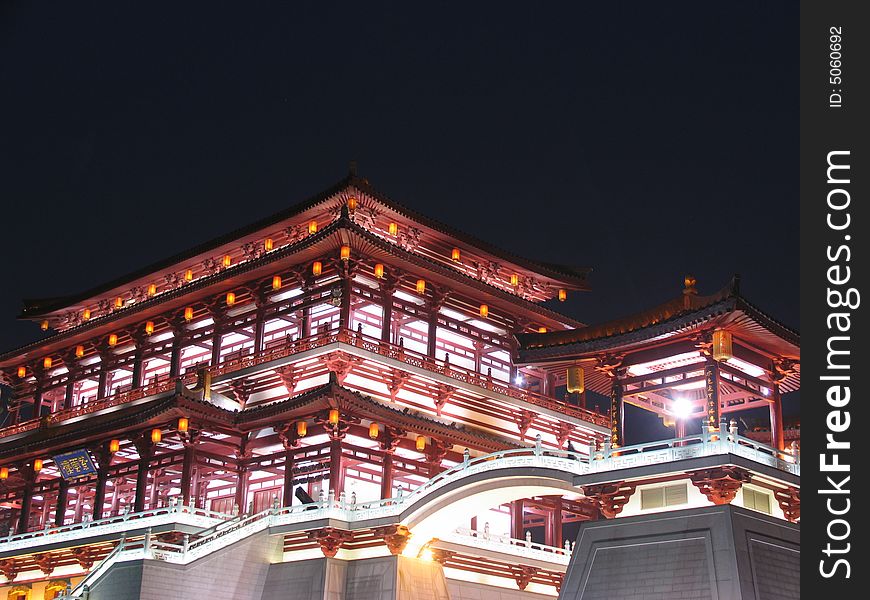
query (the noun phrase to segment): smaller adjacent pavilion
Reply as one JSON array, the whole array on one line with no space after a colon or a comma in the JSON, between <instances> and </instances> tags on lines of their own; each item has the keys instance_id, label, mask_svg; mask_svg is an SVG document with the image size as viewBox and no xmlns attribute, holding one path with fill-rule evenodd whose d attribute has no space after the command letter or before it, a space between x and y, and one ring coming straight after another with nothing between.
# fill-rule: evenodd
<instances>
[{"instance_id":1,"label":"smaller adjacent pavilion","mask_svg":"<svg viewBox=\"0 0 870 600\"><path fill-rule=\"evenodd\" d=\"M782 395L800 389L800 366L799 333L764 313L740 295L738 275L722 290L707 296L698 296L695 277L686 276L681 296L651 309L629 317L585 328L539 334L519 334L518 365L540 369L543 377L556 386L563 385L584 404L587 389L611 398L611 444L613 448L625 445L624 408L626 403L654 412L675 429L675 437L684 437L687 423L702 421L712 430L734 413L762 407L769 407L771 446L779 450L786 448L782 414Z\"/></svg>"}]
</instances>

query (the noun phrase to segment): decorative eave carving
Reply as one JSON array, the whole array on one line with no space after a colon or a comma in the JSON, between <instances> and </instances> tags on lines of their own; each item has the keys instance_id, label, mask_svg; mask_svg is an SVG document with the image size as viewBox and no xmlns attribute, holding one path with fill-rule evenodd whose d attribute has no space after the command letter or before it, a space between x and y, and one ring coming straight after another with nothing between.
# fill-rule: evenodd
<instances>
[{"instance_id":1,"label":"decorative eave carving","mask_svg":"<svg viewBox=\"0 0 870 600\"><path fill-rule=\"evenodd\" d=\"M712 502L717 505L723 505L732 502L742 485L751 481L751 476L749 472L741 468L730 466L702 470L689 473L692 483Z\"/></svg>"},{"instance_id":2,"label":"decorative eave carving","mask_svg":"<svg viewBox=\"0 0 870 600\"><path fill-rule=\"evenodd\" d=\"M309 539L318 543L324 555L329 558L334 558L340 548L346 543L352 540L353 536L352 532L329 527L308 532Z\"/></svg>"},{"instance_id":3,"label":"decorative eave carving","mask_svg":"<svg viewBox=\"0 0 870 600\"><path fill-rule=\"evenodd\" d=\"M607 518L615 518L623 509L625 505L636 490L636 485L623 482L609 483L583 486L583 491L584 495L597 501L598 508L601 514Z\"/></svg>"}]
</instances>

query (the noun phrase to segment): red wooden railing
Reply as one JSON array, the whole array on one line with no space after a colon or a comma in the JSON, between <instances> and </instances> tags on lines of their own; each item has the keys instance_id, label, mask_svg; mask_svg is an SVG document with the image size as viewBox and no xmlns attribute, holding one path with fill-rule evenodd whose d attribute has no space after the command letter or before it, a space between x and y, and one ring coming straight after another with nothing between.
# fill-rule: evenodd
<instances>
[{"instance_id":1,"label":"red wooden railing","mask_svg":"<svg viewBox=\"0 0 870 600\"><path fill-rule=\"evenodd\" d=\"M218 365L206 368L213 378L253 367L336 343L342 343L434 373L496 393L605 427L610 427L609 417L523 388L429 356L348 329L336 329L299 340L287 339L286 343L266 348L254 354L228 357ZM134 401L139 399L173 390L178 379L189 385L195 381L196 375L189 370L186 374L108 396L101 399L20 423L0 430L0 438L39 428L43 424L53 424Z\"/></svg>"}]
</instances>

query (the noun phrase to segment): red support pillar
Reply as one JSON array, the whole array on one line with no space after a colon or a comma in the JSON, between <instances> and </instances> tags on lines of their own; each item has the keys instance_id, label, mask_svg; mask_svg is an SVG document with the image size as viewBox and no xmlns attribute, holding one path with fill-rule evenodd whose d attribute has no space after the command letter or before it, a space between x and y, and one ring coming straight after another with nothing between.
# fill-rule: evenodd
<instances>
[{"instance_id":1,"label":"red support pillar","mask_svg":"<svg viewBox=\"0 0 870 600\"><path fill-rule=\"evenodd\" d=\"M775 383L772 390L770 406L769 405L770 415L771 446L781 451L785 449L784 427L782 413L782 399L779 385Z\"/></svg>"},{"instance_id":2,"label":"red support pillar","mask_svg":"<svg viewBox=\"0 0 870 600\"><path fill-rule=\"evenodd\" d=\"M393 495L392 487L393 489L393 454L392 450L385 451L382 461L382 470L381 489L380 493L381 499L391 498Z\"/></svg>"},{"instance_id":3,"label":"red support pillar","mask_svg":"<svg viewBox=\"0 0 870 600\"><path fill-rule=\"evenodd\" d=\"M186 506L190 506L192 478L193 470L195 466L195 449L192 443L186 443L184 446L184 455L182 467L181 482L180 481L182 500L182 505Z\"/></svg>"},{"instance_id":4,"label":"red support pillar","mask_svg":"<svg viewBox=\"0 0 870 600\"><path fill-rule=\"evenodd\" d=\"M111 461L111 454L105 444L93 450L97 460L97 479L96 483L93 503L92 516L92 520L100 520L103 516L103 506L105 502L105 496L108 477L108 471ZM77 512L82 502L82 493L80 487L77 496Z\"/></svg>"},{"instance_id":5,"label":"red support pillar","mask_svg":"<svg viewBox=\"0 0 870 600\"><path fill-rule=\"evenodd\" d=\"M285 463L282 506L287 507L292 505L293 497L293 473L295 458L295 449L291 447L285 449Z\"/></svg>"},{"instance_id":6,"label":"red support pillar","mask_svg":"<svg viewBox=\"0 0 870 600\"><path fill-rule=\"evenodd\" d=\"M524 507L524 501L521 499L514 501L510 504L511 527L511 537L515 539L524 539L525 532L524 531L523 515Z\"/></svg>"},{"instance_id":7,"label":"red support pillar","mask_svg":"<svg viewBox=\"0 0 870 600\"><path fill-rule=\"evenodd\" d=\"M720 414L720 384L719 363L711 357L707 357L707 361L705 365L706 412L706 424L711 432L719 428Z\"/></svg>"},{"instance_id":8,"label":"red support pillar","mask_svg":"<svg viewBox=\"0 0 870 600\"><path fill-rule=\"evenodd\" d=\"M64 523L66 511L67 510L68 498L69 484L67 480L61 477L59 484L55 515L54 522L55 526L62 526Z\"/></svg>"},{"instance_id":9,"label":"red support pillar","mask_svg":"<svg viewBox=\"0 0 870 600\"><path fill-rule=\"evenodd\" d=\"M344 489L344 471L342 463L342 450L341 441L345 435L334 435L330 434L330 458L329 481L329 487L334 493L337 500Z\"/></svg>"},{"instance_id":10,"label":"red support pillar","mask_svg":"<svg viewBox=\"0 0 870 600\"><path fill-rule=\"evenodd\" d=\"M24 487L22 493L21 505L17 527L17 533L26 533L29 528L32 503L33 490L37 475L33 470L31 465L26 465L21 468L21 474L24 480Z\"/></svg>"},{"instance_id":11,"label":"red support pillar","mask_svg":"<svg viewBox=\"0 0 870 600\"><path fill-rule=\"evenodd\" d=\"M555 501L555 506L553 512L553 543L550 545L557 547L561 547L563 542L562 519L561 498L557 498Z\"/></svg>"},{"instance_id":12,"label":"red support pillar","mask_svg":"<svg viewBox=\"0 0 870 600\"><path fill-rule=\"evenodd\" d=\"M139 457L137 472L133 512L140 512L144 510L146 496L148 484L148 476L150 464L150 460L153 450L153 446L147 431L141 437L134 441Z\"/></svg>"}]
</instances>

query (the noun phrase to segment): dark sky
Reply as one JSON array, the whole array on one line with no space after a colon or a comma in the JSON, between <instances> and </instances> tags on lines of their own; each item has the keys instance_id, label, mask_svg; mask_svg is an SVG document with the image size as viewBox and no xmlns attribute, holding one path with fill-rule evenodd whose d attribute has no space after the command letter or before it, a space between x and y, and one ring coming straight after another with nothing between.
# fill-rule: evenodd
<instances>
[{"instance_id":1,"label":"dark sky","mask_svg":"<svg viewBox=\"0 0 870 600\"><path fill-rule=\"evenodd\" d=\"M123 4L5 2L0 7L0 189L4 275L0 305L0 348L8 349L40 337L37 326L14 322L22 298L68 294L93 286L305 199L345 175L350 158L374 186L400 202L520 254L545 260L593 267L593 291L557 307L590 324L643 309L680 294L683 274L695 273L702 293L716 291L735 273L742 273L745 296L789 325L798 326L798 5L789 1L656 3L636 1L541 9L526 5L460 3L394 7L359 2L341 7L295 2L263 9L246 3L146 4L137 11Z\"/></svg>"}]
</instances>

